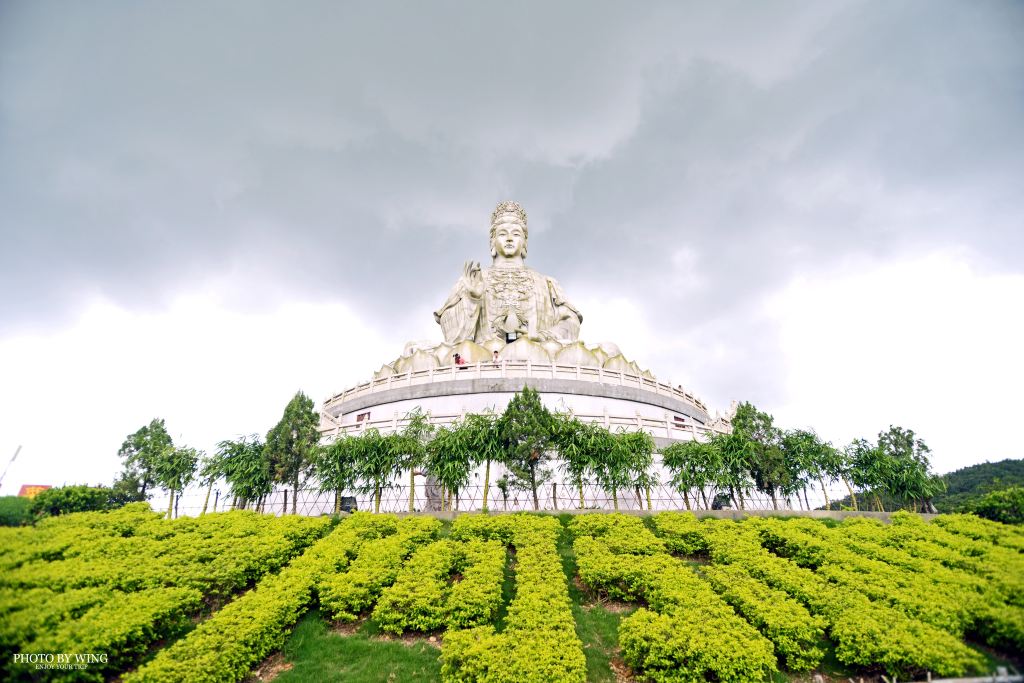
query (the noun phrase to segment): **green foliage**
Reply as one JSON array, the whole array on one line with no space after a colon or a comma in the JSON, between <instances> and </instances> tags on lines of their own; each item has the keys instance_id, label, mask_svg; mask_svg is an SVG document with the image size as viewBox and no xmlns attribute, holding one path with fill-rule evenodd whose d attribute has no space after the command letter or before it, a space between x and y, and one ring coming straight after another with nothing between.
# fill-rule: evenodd
<instances>
[{"instance_id":1,"label":"green foliage","mask_svg":"<svg viewBox=\"0 0 1024 683\"><path fill-rule=\"evenodd\" d=\"M713 443L692 440L673 443L662 451L663 464L672 472L671 485L684 496L684 501L687 509L691 509L689 493L695 489L701 491L705 498L705 506L707 505L705 489L717 483L722 467L719 451Z\"/></svg>"},{"instance_id":2,"label":"green foliage","mask_svg":"<svg viewBox=\"0 0 1024 683\"><path fill-rule=\"evenodd\" d=\"M513 476L512 485L517 488L531 491L534 501L534 510L539 509L537 488L552 475L547 467L554 430L554 420L549 410L542 404L539 393L528 386L513 397L498 421L498 428L505 450L504 461Z\"/></svg>"},{"instance_id":3,"label":"green foliage","mask_svg":"<svg viewBox=\"0 0 1024 683\"><path fill-rule=\"evenodd\" d=\"M481 538L510 543L516 548L516 595L509 607L504 631L498 634L490 625L447 632L441 655L443 682L487 681L504 683L556 681L560 683L583 682L586 676L586 661L575 629L567 585L557 548L560 526L555 518L521 515L507 515L496 517L466 515L456 519L450 536L455 539Z\"/></svg>"},{"instance_id":4,"label":"green foliage","mask_svg":"<svg viewBox=\"0 0 1024 683\"><path fill-rule=\"evenodd\" d=\"M296 494L301 480L308 475L312 467L319 440L318 424L319 416L314 410L313 401L300 390L288 403L281 419L267 434L264 449L270 464L275 481L292 485ZM297 494L292 498L292 512L295 513L297 508Z\"/></svg>"},{"instance_id":5,"label":"green foliage","mask_svg":"<svg viewBox=\"0 0 1024 683\"><path fill-rule=\"evenodd\" d=\"M31 512L36 517L52 516L80 512L106 510L112 507L110 490L104 487L94 487L83 485L73 485L47 489L40 492L31 500Z\"/></svg>"},{"instance_id":6,"label":"green foliage","mask_svg":"<svg viewBox=\"0 0 1024 683\"><path fill-rule=\"evenodd\" d=\"M254 434L249 436L242 436L235 440L223 440L217 444L216 457L220 464L221 470L230 488L231 494L244 503L248 501L256 501L261 497L271 492L273 485L273 480L270 460L258 435Z\"/></svg>"},{"instance_id":7,"label":"green foliage","mask_svg":"<svg viewBox=\"0 0 1024 683\"><path fill-rule=\"evenodd\" d=\"M619 637L625 661L645 677L658 681L687 681L710 680L733 681L765 680L775 669L775 657L771 643L738 616L686 565L668 555L663 545L639 519L618 515L608 515L596 520L586 517L577 518L570 524L581 581L598 593L621 599L646 601L650 609L641 609L621 623Z\"/></svg>"},{"instance_id":8,"label":"green foliage","mask_svg":"<svg viewBox=\"0 0 1024 683\"><path fill-rule=\"evenodd\" d=\"M934 504L938 511L943 513L959 511L973 499L991 492L1015 486L1024 486L1024 459L1008 459L997 462L988 462L959 469L943 476L947 490L936 495L934 499Z\"/></svg>"},{"instance_id":9,"label":"green foliage","mask_svg":"<svg viewBox=\"0 0 1024 683\"><path fill-rule=\"evenodd\" d=\"M1024 524L1024 486L1015 486L986 494L979 499L963 506L963 511L972 513L986 519L1007 524Z\"/></svg>"},{"instance_id":10,"label":"green foliage","mask_svg":"<svg viewBox=\"0 0 1024 683\"><path fill-rule=\"evenodd\" d=\"M28 498L19 496L2 496L0 499L0 526L20 526L31 523L32 519L32 500Z\"/></svg>"},{"instance_id":11,"label":"green foliage","mask_svg":"<svg viewBox=\"0 0 1024 683\"><path fill-rule=\"evenodd\" d=\"M151 422L126 438L118 453L124 462L124 472L122 476L137 479L141 482L141 492L144 497L148 489L157 483L157 469L161 461L173 447L173 441L166 429L164 420L155 418Z\"/></svg>"},{"instance_id":12,"label":"green foliage","mask_svg":"<svg viewBox=\"0 0 1024 683\"><path fill-rule=\"evenodd\" d=\"M407 517L398 521L396 532L392 535L367 543L360 548L357 556L345 572L327 576L318 585L321 607L335 620L349 622L354 621L374 604L384 589L395 581L406 559L419 547L437 538L441 525L439 521L430 517Z\"/></svg>"},{"instance_id":13,"label":"green foliage","mask_svg":"<svg viewBox=\"0 0 1024 683\"><path fill-rule=\"evenodd\" d=\"M446 491L456 491L466 485L469 479L475 458L473 454L474 441L478 436L476 428L463 421L446 428L438 429L432 441L428 444L427 469ZM442 510L445 504L442 500Z\"/></svg>"},{"instance_id":14,"label":"green foliage","mask_svg":"<svg viewBox=\"0 0 1024 683\"><path fill-rule=\"evenodd\" d=\"M365 541L394 528L394 518L372 519L358 513L340 523L333 533L321 540L277 574L267 576L255 588L224 607L186 636L158 653L150 662L122 679L126 683L188 681L207 682L241 681L253 665L281 646L290 628L313 599L315 585L324 577L334 572Z\"/></svg>"},{"instance_id":15,"label":"green foliage","mask_svg":"<svg viewBox=\"0 0 1024 683\"><path fill-rule=\"evenodd\" d=\"M242 511L169 521L160 519L145 503L135 503L113 511L70 514L44 519L33 528L14 529L3 539L0 564L0 645L15 651L107 653L107 664L92 664L87 670L60 672L68 680L102 680L130 667L158 641L172 639L192 625L192 618L206 605L214 606L264 575L273 572L324 533L331 524L327 519L265 517ZM28 676L8 668L11 661L0 662L0 678Z\"/></svg>"}]
</instances>

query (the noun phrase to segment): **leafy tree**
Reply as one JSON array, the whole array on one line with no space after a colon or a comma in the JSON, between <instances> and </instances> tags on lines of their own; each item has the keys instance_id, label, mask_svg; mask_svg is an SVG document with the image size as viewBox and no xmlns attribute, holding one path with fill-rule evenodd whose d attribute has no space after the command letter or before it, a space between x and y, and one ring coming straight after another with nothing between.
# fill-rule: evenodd
<instances>
[{"instance_id":1,"label":"leafy tree","mask_svg":"<svg viewBox=\"0 0 1024 683\"><path fill-rule=\"evenodd\" d=\"M357 437L352 437L356 467L356 479L359 484L358 488L359 492L372 494L375 502L374 511L379 512L383 489L389 486L400 467L400 450L392 442L402 437L394 433L385 437L375 428L370 428Z\"/></svg>"},{"instance_id":2,"label":"leafy tree","mask_svg":"<svg viewBox=\"0 0 1024 683\"><path fill-rule=\"evenodd\" d=\"M472 429L467 427L467 423L463 421L438 430L432 441L428 444L428 469L442 487L442 512L445 508L447 496L447 509L451 509L451 500L453 495L468 482L471 469L471 451L474 435Z\"/></svg>"},{"instance_id":3,"label":"leafy tree","mask_svg":"<svg viewBox=\"0 0 1024 683\"><path fill-rule=\"evenodd\" d=\"M129 503L145 501L146 497L142 490L142 479L125 470L114 482L110 490L111 503L113 507L120 507Z\"/></svg>"},{"instance_id":4,"label":"leafy tree","mask_svg":"<svg viewBox=\"0 0 1024 683\"><path fill-rule=\"evenodd\" d=\"M418 471L427 464L427 447L434 430L427 415L418 407L406 415L407 424L399 434L388 441L395 452L392 454L398 464L399 469L407 469L409 473L409 512L415 512L415 477Z\"/></svg>"},{"instance_id":5,"label":"leafy tree","mask_svg":"<svg viewBox=\"0 0 1024 683\"><path fill-rule=\"evenodd\" d=\"M204 455L199 468L198 478L200 483L207 486L204 502L201 515L205 515L214 483L223 476L225 466L224 459L219 450L210 456Z\"/></svg>"},{"instance_id":6,"label":"leafy tree","mask_svg":"<svg viewBox=\"0 0 1024 683\"><path fill-rule=\"evenodd\" d=\"M110 490L104 487L95 487L83 485L73 485L47 489L40 492L32 499L31 511L35 517L53 516L78 512L97 511L111 509Z\"/></svg>"},{"instance_id":7,"label":"leafy tree","mask_svg":"<svg viewBox=\"0 0 1024 683\"><path fill-rule=\"evenodd\" d=\"M991 492L965 506L962 511L972 513L987 519L1007 524L1024 524L1024 487L1014 486L1004 489Z\"/></svg>"},{"instance_id":8,"label":"leafy tree","mask_svg":"<svg viewBox=\"0 0 1024 683\"><path fill-rule=\"evenodd\" d=\"M607 429L598 424L583 422L568 413L555 413L553 417L553 427L552 440L562 462L562 472L570 484L577 488L579 499L579 509L585 508L584 487L588 478L595 475L597 467L605 452L611 449L611 436Z\"/></svg>"},{"instance_id":9,"label":"leafy tree","mask_svg":"<svg viewBox=\"0 0 1024 683\"><path fill-rule=\"evenodd\" d=\"M700 494L706 509L710 509L706 488L715 484L721 467L719 455L715 443L692 440L672 444L662 451L663 464L672 472L671 485L683 495L686 508L692 510L688 492L696 489Z\"/></svg>"},{"instance_id":10,"label":"leafy tree","mask_svg":"<svg viewBox=\"0 0 1024 683\"><path fill-rule=\"evenodd\" d=\"M631 483L636 488L638 496L638 503L642 506L639 496L641 490L645 493L648 510L652 510L651 487L658 484L658 479L653 470L653 454L655 447L654 441L650 434L644 431L622 433L615 436L627 453Z\"/></svg>"},{"instance_id":11,"label":"leafy tree","mask_svg":"<svg viewBox=\"0 0 1024 683\"><path fill-rule=\"evenodd\" d=\"M507 511L507 500L511 484L510 479L507 473L506 473L496 480L495 484L501 493L503 500L503 509Z\"/></svg>"},{"instance_id":12,"label":"leafy tree","mask_svg":"<svg viewBox=\"0 0 1024 683\"><path fill-rule=\"evenodd\" d=\"M314 456L314 469L321 491L330 491L335 493L335 514L339 514L341 510L341 496L344 491L355 488L359 477L358 460L361 446L358 442L357 437L343 436L325 446L318 448Z\"/></svg>"},{"instance_id":13,"label":"leafy tree","mask_svg":"<svg viewBox=\"0 0 1024 683\"><path fill-rule=\"evenodd\" d=\"M20 496L2 496L0 499L0 526L23 526L31 523L32 519L32 500L28 498Z\"/></svg>"},{"instance_id":14,"label":"leafy tree","mask_svg":"<svg viewBox=\"0 0 1024 683\"><path fill-rule=\"evenodd\" d=\"M914 431L891 425L888 431L879 434L877 448L881 459L885 462L888 476L884 482L884 488L889 495L898 500L911 503L916 510L918 500L926 505L934 495L943 489L944 485L941 479L930 473L929 447L912 432Z\"/></svg>"},{"instance_id":15,"label":"leafy tree","mask_svg":"<svg viewBox=\"0 0 1024 683\"><path fill-rule=\"evenodd\" d=\"M887 479L886 464L881 457L878 449L865 439L856 439L846 447L847 464L850 483L864 492L874 491L876 504L879 510L883 509L877 495L877 491ZM852 485L850 491L855 510L858 508Z\"/></svg>"},{"instance_id":16,"label":"leafy tree","mask_svg":"<svg viewBox=\"0 0 1024 683\"><path fill-rule=\"evenodd\" d=\"M647 445L642 437L651 437L643 432L631 433L627 432L609 433L605 430L608 435L608 447L602 449L595 465L595 475L598 482L604 490L612 492L614 509L619 510L618 491L633 486L644 470L649 466L653 449L653 440L650 440L650 449L645 458L644 451Z\"/></svg>"},{"instance_id":17,"label":"leafy tree","mask_svg":"<svg viewBox=\"0 0 1024 683\"><path fill-rule=\"evenodd\" d=\"M272 491L273 481L270 463L263 444L258 435L253 434L233 440L223 440L217 444L217 457L221 460L223 473L233 496L245 507L251 501L256 503Z\"/></svg>"},{"instance_id":18,"label":"leafy tree","mask_svg":"<svg viewBox=\"0 0 1024 683\"><path fill-rule=\"evenodd\" d=\"M744 433L735 431L729 434L716 434L711 438L711 443L718 455L717 463L720 467L716 473L715 484L717 488L728 490L730 498L739 509L745 509L744 493L751 487L750 472L750 441Z\"/></svg>"},{"instance_id":19,"label":"leafy tree","mask_svg":"<svg viewBox=\"0 0 1024 683\"><path fill-rule=\"evenodd\" d=\"M124 462L124 471L121 478L137 478L141 483L141 494L144 500L147 496L147 490L157 483L156 466L173 448L173 441L166 429L164 419L155 419L127 437L120 448L118 455Z\"/></svg>"},{"instance_id":20,"label":"leafy tree","mask_svg":"<svg viewBox=\"0 0 1024 683\"><path fill-rule=\"evenodd\" d=\"M487 412L480 414L468 414L462 426L467 431L466 440L470 455L471 464L478 467L481 463L485 464L485 472L483 492L483 511L488 511L489 480L491 464L495 461L502 462L504 458L504 448L498 425L498 418L492 413Z\"/></svg>"},{"instance_id":21,"label":"leafy tree","mask_svg":"<svg viewBox=\"0 0 1024 683\"><path fill-rule=\"evenodd\" d=\"M756 489L771 496L774 509L778 509L776 491L791 486L791 473L787 467L782 447L781 431L776 427L772 416L757 410L750 402L744 402L738 408L732 420L733 434L747 441L743 445Z\"/></svg>"},{"instance_id":22,"label":"leafy tree","mask_svg":"<svg viewBox=\"0 0 1024 683\"><path fill-rule=\"evenodd\" d=\"M155 475L157 484L169 491L169 503L167 515L168 519L172 518L173 507L176 494L180 494L193 479L201 453L194 448L186 447L176 447L166 452L162 458L156 462Z\"/></svg>"},{"instance_id":23,"label":"leafy tree","mask_svg":"<svg viewBox=\"0 0 1024 683\"><path fill-rule=\"evenodd\" d=\"M505 450L505 462L513 477L513 486L532 491L534 510L539 510L538 487L551 476L551 472L546 466L550 460L549 450L553 431L553 419L551 413L542 403L537 390L526 387L513 397L498 421L498 427Z\"/></svg>"},{"instance_id":24,"label":"leafy tree","mask_svg":"<svg viewBox=\"0 0 1024 683\"><path fill-rule=\"evenodd\" d=\"M285 484L291 484L294 492L292 503L292 513L297 514L297 495L301 480L309 474L319 439L318 424L319 419L312 400L300 391L288 402L281 420L267 434L265 448L272 467L275 480Z\"/></svg>"}]
</instances>

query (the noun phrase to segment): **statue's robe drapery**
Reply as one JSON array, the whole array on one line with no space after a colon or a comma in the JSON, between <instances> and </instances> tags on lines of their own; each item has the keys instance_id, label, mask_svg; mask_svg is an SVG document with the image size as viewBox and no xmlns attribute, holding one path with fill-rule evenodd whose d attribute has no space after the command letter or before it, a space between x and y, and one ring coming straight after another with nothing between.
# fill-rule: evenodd
<instances>
[{"instance_id":1,"label":"statue's robe drapery","mask_svg":"<svg viewBox=\"0 0 1024 683\"><path fill-rule=\"evenodd\" d=\"M446 342L450 344L470 340L480 343L491 339L506 340L506 334L525 335L538 339L577 340L582 317L578 310L569 302L557 281L528 268L484 268L481 274L484 284L484 294L479 298L474 298L462 279L457 283L446 301L434 316L441 326Z\"/></svg>"}]
</instances>

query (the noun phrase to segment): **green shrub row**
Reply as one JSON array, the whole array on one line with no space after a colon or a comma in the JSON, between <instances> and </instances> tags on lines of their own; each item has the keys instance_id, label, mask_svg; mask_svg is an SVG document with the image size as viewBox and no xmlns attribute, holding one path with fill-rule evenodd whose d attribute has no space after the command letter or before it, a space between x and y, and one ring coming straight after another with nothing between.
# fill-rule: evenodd
<instances>
[{"instance_id":1,"label":"green shrub row","mask_svg":"<svg viewBox=\"0 0 1024 683\"><path fill-rule=\"evenodd\" d=\"M466 628L485 624L493 620L502 602L502 585L506 551L498 540L469 539L460 543L448 540L437 541L417 550L399 573L395 583L384 590L373 612L374 621L385 631L397 634L407 631L429 632L443 628Z\"/></svg>"},{"instance_id":2,"label":"green shrub row","mask_svg":"<svg viewBox=\"0 0 1024 683\"><path fill-rule=\"evenodd\" d=\"M824 655L824 650L821 646L824 636L824 620L813 616L800 604L781 591L769 587L753 578L740 565L710 565L703 568L701 572L721 598L729 604L771 641L777 653L789 671L797 672L813 670L820 663Z\"/></svg>"},{"instance_id":3,"label":"green shrub row","mask_svg":"<svg viewBox=\"0 0 1024 683\"><path fill-rule=\"evenodd\" d=\"M905 676L918 675L930 671L947 677L983 669L984 659L954 636L884 604L874 602L858 591L837 585L809 569L770 552L761 545L761 537L755 524L718 520L697 521L685 513L667 513L655 517L655 525L671 546L669 538L674 523L691 535L699 534L714 564L737 564L756 579L787 594L801 603L813 614L824 619L830 638L835 642L837 659L844 664L866 667L882 667L891 675ZM674 515L691 518L681 522L668 520Z\"/></svg>"},{"instance_id":4,"label":"green shrub row","mask_svg":"<svg viewBox=\"0 0 1024 683\"><path fill-rule=\"evenodd\" d=\"M332 533L319 541L276 574L264 577L255 588L225 606L183 638L163 649L148 663L122 678L123 683L176 683L182 681L201 683L218 683L241 681L253 666L282 645L289 630L313 599L314 588L325 576L342 568L356 555L363 544L396 531L395 516L357 513L342 521Z\"/></svg>"},{"instance_id":5,"label":"green shrub row","mask_svg":"<svg viewBox=\"0 0 1024 683\"><path fill-rule=\"evenodd\" d=\"M247 512L213 514L194 519L162 520L141 503L114 511L70 514L45 520L34 528L18 529L7 537L11 543L0 550L0 562L8 569L0 573L0 643L13 652L38 652L44 641L50 647L106 642L98 634L111 633L107 667L128 667L155 642L177 636L181 614L192 616L205 607L214 607L228 596L278 568L328 529L331 520L292 517L278 518ZM70 681L85 677L100 669L95 663L85 672L59 672ZM94 652L90 650L51 649L50 652ZM12 660L0 662L0 674L12 665ZM115 640L124 631L124 641Z\"/></svg>"},{"instance_id":6,"label":"green shrub row","mask_svg":"<svg viewBox=\"0 0 1024 683\"><path fill-rule=\"evenodd\" d=\"M580 579L593 590L616 598L646 601L650 609L641 609L621 622L619 640L624 659L634 670L653 681L748 681L767 680L776 669L774 646L716 595L712 588L688 567L665 552L654 554L615 553L612 548L634 546L645 550L653 547L652 534L639 519L612 514L614 522L598 537L577 534L596 529L587 523L570 522L570 530L576 537L574 546ZM621 537L628 534L635 536L633 542L623 542ZM606 536L616 540L612 547L605 543Z\"/></svg>"},{"instance_id":7,"label":"green shrub row","mask_svg":"<svg viewBox=\"0 0 1024 683\"><path fill-rule=\"evenodd\" d=\"M358 556L349 566L347 571L326 576L321 580L318 586L321 607L332 619L349 622L354 621L374 604L384 588L394 583L406 559L419 547L435 539L441 527L440 521L431 517L405 517L398 521L397 529L394 534L365 544L361 547Z\"/></svg>"},{"instance_id":8,"label":"green shrub row","mask_svg":"<svg viewBox=\"0 0 1024 683\"><path fill-rule=\"evenodd\" d=\"M81 653L106 654L106 662L90 663L86 669L52 670L47 672L47 681L85 681L98 683L131 666L157 641L174 639L191 627L191 615L199 609L203 597L197 590L186 588L157 588L131 593L118 593L88 611L79 619L65 622L53 629L42 634L26 646L26 651L48 653ZM36 671L24 671L24 676L15 671L15 679L35 680Z\"/></svg>"},{"instance_id":9,"label":"green shrub row","mask_svg":"<svg viewBox=\"0 0 1024 683\"><path fill-rule=\"evenodd\" d=\"M952 533L963 535L976 540L983 540L993 544L1015 550L1019 553L1024 552L1024 530L1017 526L1002 523L967 514L949 514L936 517L931 523L939 526Z\"/></svg>"},{"instance_id":10,"label":"green shrub row","mask_svg":"<svg viewBox=\"0 0 1024 683\"><path fill-rule=\"evenodd\" d=\"M561 526L555 518L526 515L507 515L492 517L481 515L465 515L453 522L451 537L458 540L477 538L498 540L515 548L516 593L509 606L504 631L499 633L490 625L460 630L450 630L445 634L441 653L442 679L448 683L580 683L586 679L586 664L581 642L576 634L568 588L556 545Z\"/></svg>"}]
</instances>

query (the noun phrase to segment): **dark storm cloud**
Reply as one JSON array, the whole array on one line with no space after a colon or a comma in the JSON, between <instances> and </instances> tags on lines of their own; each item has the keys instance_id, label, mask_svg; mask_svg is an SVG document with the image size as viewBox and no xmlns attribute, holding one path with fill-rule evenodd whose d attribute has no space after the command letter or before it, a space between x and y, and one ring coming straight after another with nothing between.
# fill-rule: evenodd
<instances>
[{"instance_id":1,"label":"dark storm cloud","mask_svg":"<svg viewBox=\"0 0 1024 683\"><path fill-rule=\"evenodd\" d=\"M138 309L159 306L177 292L216 277L233 283L242 305L292 298L344 299L399 337L408 316L429 316L467 258L486 258L486 220L496 200L516 197L531 214L531 266L558 276L569 290L617 293L635 300L671 336L708 346L723 338L760 340L724 353L720 366L686 367L697 375L716 373L724 392L749 379L747 357L770 358L777 353L756 314L757 300L803 270L826 269L840 256L861 252L883 258L945 245L966 245L1000 269L1021 270L1024 124L1024 9L1017 3L809 3L664 5L616 3L325 5L52 4L6 3L0 11L0 292L0 331L59 323L86 297L99 294ZM677 364L668 352L647 365ZM777 377L760 373L767 388Z\"/></svg>"}]
</instances>

